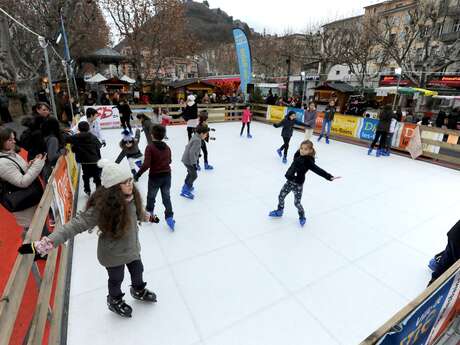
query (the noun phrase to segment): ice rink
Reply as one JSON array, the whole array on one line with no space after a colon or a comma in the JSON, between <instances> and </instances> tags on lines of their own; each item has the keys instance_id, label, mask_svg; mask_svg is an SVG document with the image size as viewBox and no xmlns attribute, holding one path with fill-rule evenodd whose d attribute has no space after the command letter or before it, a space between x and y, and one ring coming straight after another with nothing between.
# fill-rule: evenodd
<instances>
[{"instance_id":1,"label":"ice rink","mask_svg":"<svg viewBox=\"0 0 460 345\"><path fill-rule=\"evenodd\" d=\"M284 175L289 165L282 164L275 151L282 143L281 130L261 123L252 123L253 140L239 137L240 123L212 124L217 139L208 145L210 162L216 169L212 171L201 171L195 186L195 201L178 196L187 171L180 161L187 139L185 126L168 127L169 144L173 154L172 173L173 183L171 192L177 230L171 233L165 225L160 193L157 198L156 212L161 218L161 224L144 224L141 230L142 255L148 287L158 295L158 303L152 305L133 300L129 294L130 277L126 270L124 286L125 299L133 308L133 319L124 319L107 310L107 274L96 258L97 235L85 233L75 238L69 312L68 344L233 345L356 345L424 290L430 278L427 261L447 244L446 233L459 218L460 192L460 172L396 155L378 158L367 155L367 149L331 140L331 144L315 143L318 165L333 175L340 175L344 179L329 182L311 172L307 173L302 202L306 211L307 225L301 229L291 193L287 198L284 218L271 220L267 213L276 208L278 194L285 181ZM102 156L114 161L120 150L118 145L121 130L103 130L108 144L102 151ZM303 137L303 133L295 132L291 142L289 164ZM146 172L137 185L145 200L148 176ZM87 199L86 195L80 193L80 208ZM143 152L146 142L142 132L140 145Z\"/></svg>"}]
</instances>

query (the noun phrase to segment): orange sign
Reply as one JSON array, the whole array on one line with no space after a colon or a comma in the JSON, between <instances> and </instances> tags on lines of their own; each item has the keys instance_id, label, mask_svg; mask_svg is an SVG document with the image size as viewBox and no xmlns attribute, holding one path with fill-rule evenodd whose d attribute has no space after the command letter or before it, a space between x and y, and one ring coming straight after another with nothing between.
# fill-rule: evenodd
<instances>
[{"instance_id":1,"label":"orange sign","mask_svg":"<svg viewBox=\"0 0 460 345\"><path fill-rule=\"evenodd\" d=\"M53 181L53 185L55 202L59 210L61 220L63 224L67 223L70 219L72 215L73 201L73 193L71 183L69 176L68 169L67 161L64 157L60 159L58 164L55 169L55 173Z\"/></svg>"},{"instance_id":2,"label":"orange sign","mask_svg":"<svg viewBox=\"0 0 460 345\"><path fill-rule=\"evenodd\" d=\"M401 134L399 146L400 148L405 149L414 135L415 133L415 128L418 126L415 124L404 123L404 125L401 131Z\"/></svg>"}]
</instances>

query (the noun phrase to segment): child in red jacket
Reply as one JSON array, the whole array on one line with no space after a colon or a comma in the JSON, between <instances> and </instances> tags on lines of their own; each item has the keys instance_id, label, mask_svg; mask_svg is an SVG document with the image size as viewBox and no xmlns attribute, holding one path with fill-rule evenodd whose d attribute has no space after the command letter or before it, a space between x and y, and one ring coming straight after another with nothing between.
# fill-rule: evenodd
<instances>
[{"instance_id":1,"label":"child in red jacket","mask_svg":"<svg viewBox=\"0 0 460 345\"><path fill-rule=\"evenodd\" d=\"M250 133L250 126L252 115L252 114L250 110L250 105L247 105L242 114L242 126L240 134L240 138L243 134L243 130L244 132L245 125L247 125L247 138L252 138L252 136Z\"/></svg>"}]
</instances>

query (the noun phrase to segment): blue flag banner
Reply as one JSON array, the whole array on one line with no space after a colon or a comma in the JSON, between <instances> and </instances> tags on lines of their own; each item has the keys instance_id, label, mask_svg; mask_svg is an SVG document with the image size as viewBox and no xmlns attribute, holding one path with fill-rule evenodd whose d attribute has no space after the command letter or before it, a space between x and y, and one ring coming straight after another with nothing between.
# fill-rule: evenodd
<instances>
[{"instance_id":1,"label":"blue flag banner","mask_svg":"<svg viewBox=\"0 0 460 345\"><path fill-rule=\"evenodd\" d=\"M62 16L61 17L61 33L63 38L64 48L64 59L68 62L71 60L69 47L68 45L68 41L64 25L64 22Z\"/></svg>"},{"instance_id":2,"label":"blue flag banner","mask_svg":"<svg viewBox=\"0 0 460 345\"><path fill-rule=\"evenodd\" d=\"M238 60L240 75L241 84L240 85L241 90L246 96L247 92L247 84L251 83L252 79L252 68L251 55L249 46L249 42L246 35L244 31L238 28L234 28L233 32Z\"/></svg>"}]
</instances>

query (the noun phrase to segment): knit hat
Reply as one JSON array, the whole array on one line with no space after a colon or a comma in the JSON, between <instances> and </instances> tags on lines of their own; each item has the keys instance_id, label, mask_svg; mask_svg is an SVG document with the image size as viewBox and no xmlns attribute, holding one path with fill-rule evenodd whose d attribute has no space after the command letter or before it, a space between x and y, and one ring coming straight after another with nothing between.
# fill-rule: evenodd
<instances>
[{"instance_id":1,"label":"knit hat","mask_svg":"<svg viewBox=\"0 0 460 345\"><path fill-rule=\"evenodd\" d=\"M193 106L193 105L195 102L195 96L193 95L189 95L187 98L187 105L189 106Z\"/></svg>"},{"instance_id":2,"label":"knit hat","mask_svg":"<svg viewBox=\"0 0 460 345\"><path fill-rule=\"evenodd\" d=\"M97 164L101 169L102 167L101 182L103 187L108 188L124 182L129 179L133 177L133 176L129 168L124 165L120 165L116 163L110 161L106 159L100 159Z\"/></svg>"},{"instance_id":3,"label":"knit hat","mask_svg":"<svg viewBox=\"0 0 460 345\"><path fill-rule=\"evenodd\" d=\"M122 131L122 140L126 142L132 141L134 138L130 132L126 129Z\"/></svg>"}]
</instances>

